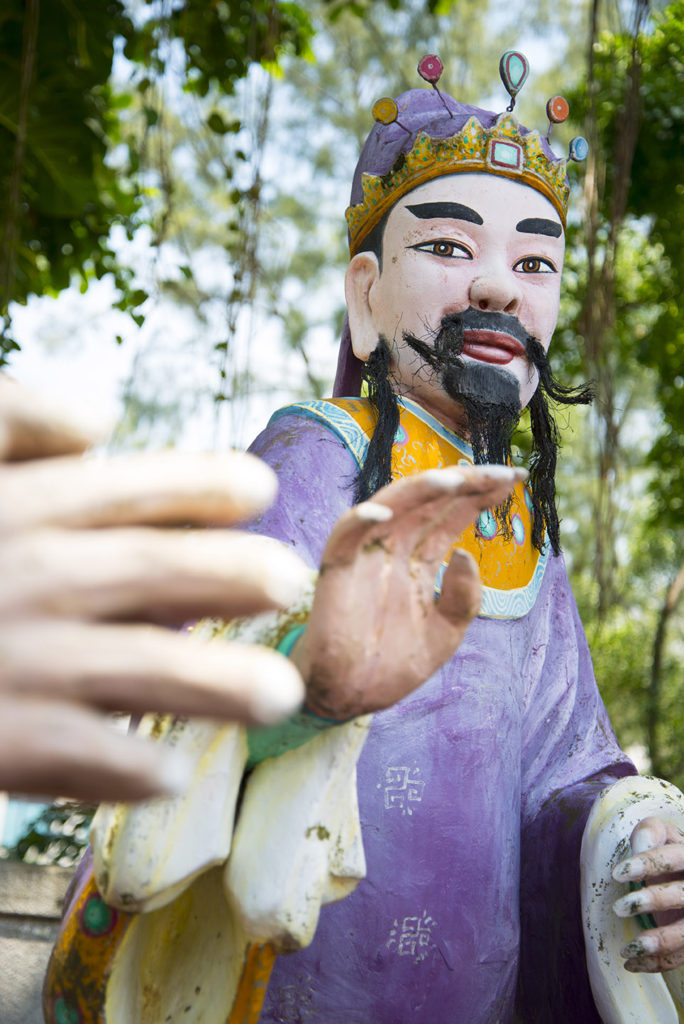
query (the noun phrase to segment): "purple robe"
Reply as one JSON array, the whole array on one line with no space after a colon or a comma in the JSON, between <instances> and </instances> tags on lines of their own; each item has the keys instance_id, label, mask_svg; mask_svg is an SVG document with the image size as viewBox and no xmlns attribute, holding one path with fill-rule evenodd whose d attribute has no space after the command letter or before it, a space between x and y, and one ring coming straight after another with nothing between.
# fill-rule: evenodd
<instances>
[{"instance_id":1,"label":"purple robe","mask_svg":"<svg viewBox=\"0 0 684 1024\"><path fill-rule=\"evenodd\" d=\"M259 1022L311 1022L323 1024L505 1024L514 1020L528 1024L599 1024L586 973L579 898L579 850L584 824L595 796L606 785L635 770L619 749L596 686L588 649L562 558L550 556L533 609L517 619L476 618L456 655L411 696L375 717L358 766L358 792L368 875L353 895L324 909L311 947L277 959ZM350 506L357 465L344 443L322 424L291 413L272 422L250 449L273 467L280 479L279 499L251 528L289 543L309 565L317 567L334 521Z\"/></svg>"}]
</instances>

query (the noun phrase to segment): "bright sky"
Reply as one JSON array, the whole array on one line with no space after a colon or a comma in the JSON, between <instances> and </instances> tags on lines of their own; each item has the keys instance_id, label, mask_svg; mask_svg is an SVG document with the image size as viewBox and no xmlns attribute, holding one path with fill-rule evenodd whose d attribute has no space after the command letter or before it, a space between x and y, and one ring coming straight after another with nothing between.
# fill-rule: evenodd
<instances>
[{"instance_id":1,"label":"bright sky","mask_svg":"<svg viewBox=\"0 0 684 1024\"><path fill-rule=\"evenodd\" d=\"M153 308L142 328L138 328L128 316L111 308L116 293L109 279L93 283L84 296L74 287L54 298L32 299L26 307L14 307L14 332L23 349L12 358L10 373L21 382L52 397L61 397L68 407L97 422L118 420L122 410L121 397L138 353L142 355L145 372L159 373L161 392L165 375L182 381L187 390L211 394L216 388L216 369L201 362L205 351L196 341L197 323L169 303ZM258 325L260 366L270 387L231 408L227 402L217 411L209 399L199 403L199 408L184 418L173 438L175 445L188 451L228 446L245 447L265 425L272 411L293 398L286 383L302 379L301 358L283 349L273 325ZM315 371L333 378L336 361L336 343L329 331L323 331L315 348ZM251 344L244 331L238 332L237 345L242 348ZM149 443L167 443L165 434ZM125 340L120 346L115 340L118 333Z\"/></svg>"}]
</instances>

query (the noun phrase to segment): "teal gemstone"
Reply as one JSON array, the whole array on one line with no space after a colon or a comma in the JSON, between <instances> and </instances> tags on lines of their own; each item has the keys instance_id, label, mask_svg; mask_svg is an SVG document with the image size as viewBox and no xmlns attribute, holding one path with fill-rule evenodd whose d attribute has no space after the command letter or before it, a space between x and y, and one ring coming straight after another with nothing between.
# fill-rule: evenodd
<instances>
[{"instance_id":1,"label":"teal gemstone","mask_svg":"<svg viewBox=\"0 0 684 1024\"><path fill-rule=\"evenodd\" d=\"M476 522L476 529L481 536L486 539L491 539L497 534L497 526L495 518L490 510L484 510L479 516Z\"/></svg>"},{"instance_id":2,"label":"teal gemstone","mask_svg":"<svg viewBox=\"0 0 684 1024\"><path fill-rule=\"evenodd\" d=\"M78 1008L68 1003L64 997L58 997L54 1005L54 1018L55 1024L80 1024L80 1016Z\"/></svg>"},{"instance_id":3,"label":"teal gemstone","mask_svg":"<svg viewBox=\"0 0 684 1024\"><path fill-rule=\"evenodd\" d=\"M100 935L106 933L111 927L113 914L112 910L99 897L93 896L87 902L82 913L82 922L85 930L92 935Z\"/></svg>"},{"instance_id":4,"label":"teal gemstone","mask_svg":"<svg viewBox=\"0 0 684 1024\"><path fill-rule=\"evenodd\" d=\"M405 428L400 424L397 430L394 440L394 444L401 445L405 444L408 440L408 434Z\"/></svg>"},{"instance_id":5,"label":"teal gemstone","mask_svg":"<svg viewBox=\"0 0 684 1024\"><path fill-rule=\"evenodd\" d=\"M529 71L529 63L524 55L520 52L511 50L505 52L501 58L499 68L500 76L505 87L510 96L513 97L519 92L527 78Z\"/></svg>"},{"instance_id":6,"label":"teal gemstone","mask_svg":"<svg viewBox=\"0 0 684 1024\"><path fill-rule=\"evenodd\" d=\"M495 164L501 164L516 169L521 166L520 147L513 143L506 143L499 140L494 140L492 147L492 159Z\"/></svg>"},{"instance_id":7,"label":"teal gemstone","mask_svg":"<svg viewBox=\"0 0 684 1024\"><path fill-rule=\"evenodd\" d=\"M511 522L512 532L514 540L517 545L522 545L525 538L525 530L524 525L519 515L515 514L512 518Z\"/></svg>"}]
</instances>

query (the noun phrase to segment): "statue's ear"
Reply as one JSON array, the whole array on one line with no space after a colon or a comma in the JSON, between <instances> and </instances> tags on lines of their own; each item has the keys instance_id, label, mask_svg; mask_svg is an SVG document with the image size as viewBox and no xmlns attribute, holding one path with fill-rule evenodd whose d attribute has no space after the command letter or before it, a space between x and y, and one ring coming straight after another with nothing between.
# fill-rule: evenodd
<instances>
[{"instance_id":1,"label":"statue's ear","mask_svg":"<svg viewBox=\"0 0 684 1024\"><path fill-rule=\"evenodd\" d=\"M375 324L370 301L370 292L380 273L377 256L370 252L362 252L353 257L349 264L345 278L345 292L353 352L361 361L366 362L370 354L378 346L379 330Z\"/></svg>"}]
</instances>

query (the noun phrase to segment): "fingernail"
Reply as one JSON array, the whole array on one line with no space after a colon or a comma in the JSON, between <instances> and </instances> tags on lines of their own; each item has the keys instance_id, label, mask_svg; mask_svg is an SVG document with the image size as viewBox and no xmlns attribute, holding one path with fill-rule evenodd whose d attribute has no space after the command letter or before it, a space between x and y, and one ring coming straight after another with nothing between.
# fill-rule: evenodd
<instances>
[{"instance_id":1,"label":"fingernail","mask_svg":"<svg viewBox=\"0 0 684 1024\"><path fill-rule=\"evenodd\" d=\"M438 489L442 489L448 491L460 487L464 482L465 478L463 473L458 467L452 466L441 469L431 469L424 471L423 478L433 486Z\"/></svg>"},{"instance_id":2,"label":"fingernail","mask_svg":"<svg viewBox=\"0 0 684 1024\"><path fill-rule=\"evenodd\" d=\"M192 776L192 763L186 755L179 751L170 751L159 749L159 757L154 774L159 785L161 791L171 796L179 795L185 792L189 786Z\"/></svg>"},{"instance_id":3,"label":"fingernail","mask_svg":"<svg viewBox=\"0 0 684 1024\"><path fill-rule=\"evenodd\" d=\"M638 830L633 837L631 841L631 846L632 850L635 855L641 854L655 848L658 844L651 829L645 827Z\"/></svg>"},{"instance_id":4,"label":"fingernail","mask_svg":"<svg viewBox=\"0 0 684 1024\"><path fill-rule=\"evenodd\" d=\"M261 508L266 508L271 505L276 496L278 489L278 482L276 474L265 464L247 453L240 453L241 459L240 472L231 474L231 486L237 486L238 491L242 488L249 503Z\"/></svg>"},{"instance_id":5,"label":"fingernail","mask_svg":"<svg viewBox=\"0 0 684 1024\"><path fill-rule=\"evenodd\" d=\"M441 479L449 482L453 485L460 485L465 479L463 472L459 467L451 466L438 471L440 472Z\"/></svg>"},{"instance_id":6,"label":"fingernail","mask_svg":"<svg viewBox=\"0 0 684 1024\"><path fill-rule=\"evenodd\" d=\"M527 480L529 476L528 471L521 467L516 467L493 464L487 464L482 467L488 476L496 480L500 480L503 482L523 482Z\"/></svg>"},{"instance_id":7,"label":"fingernail","mask_svg":"<svg viewBox=\"0 0 684 1024\"><path fill-rule=\"evenodd\" d=\"M639 880L646 870L646 864L640 857L635 856L617 865L613 871L613 878L617 881Z\"/></svg>"},{"instance_id":8,"label":"fingernail","mask_svg":"<svg viewBox=\"0 0 684 1024\"><path fill-rule=\"evenodd\" d=\"M314 575L313 571L302 562L296 554L277 542L273 542L275 546L269 565L268 572L264 580L265 591L273 601L280 606L287 607L298 601L310 585Z\"/></svg>"},{"instance_id":9,"label":"fingernail","mask_svg":"<svg viewBox=\"0 0 684 1024\"><path fill-rule=\"evenodd\" d=\"M643 892L631 893L618 899L613 905L613 909L617 916L622 918L626 918L638 913L651 910L651 900L649 895L644 890Z\"/></svg>"},{"instance_id":10,"label":"fingernail","mask_svg":"<svg viewBox=\"0 0 684 1024\"><path fill-rule=\"evenodd\" d=\"M232 509L229 520L248 518L272 505L278 491L278 479L274 471L257 457L247 452L231 451L223 453L199 452L194 453L169 450L155 454L152 462L140 462L144 468L151 467L161 474L160 479L171 469L180 482L202 489L206 488L208 480L217 481L215 494L227 500L227 507Z\"/></svg>"},{"instance_id":11,"label":"fingernail","mask_svg":"<svg viewBox=\"0 0 684 1024\"><path fill-rule=\"evenodd\" d=\"M257 721L265 725L269 725L279 721L296 711L304 701L305 691L303 681L294 666L283 656L274 656L269 662L269 676L256 679L250 695L250 710Z\"/></svg>"},{"instance_id":12,"label":"fingernail","mask_svg":"<svg viewBox=\"0 0 684 1024\"><path fill-rule=\"evenodd\" d=\"M495 479L510 480L516 476L517 470L513 467L495 464L487 464L482 467L483 471L489 476Z\"/></svg>"},{"instance_id":13,"label":"fingernail","mask_svg":"<svg viewBox=\"0 0 684 1024\"><path fill-rule=\"evenodd\" d=\"M658 942L653 938L644 934L627 944L620 950L620 955L626 959L656 953L658 948Z\"/></svg>"},{"instance_id":14,"label":"fingernail","mask_svg":"<svg viewBox=\"0 0 684 1024\"><path fill-rule=\"evenodd\" d=\"M357 517L364 521L371 522L383 522L387 521L393 517L393 510L382 504L375 502L366 502L356 506L356 511Z\"/></svg>"},{"instance_id":15,"label":"fingernail","mask_svg":"<svg viewBox=\"0 0 684 1024\"><path fill-rule=\"evenodd\" d=\"M463 566L468 566L468 568L476 564L472 556L465 550L461 548L454 548L449 557L449 562L460 561Z\"/></svg>"}]
</instances>

